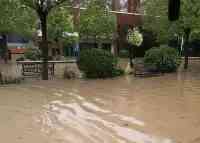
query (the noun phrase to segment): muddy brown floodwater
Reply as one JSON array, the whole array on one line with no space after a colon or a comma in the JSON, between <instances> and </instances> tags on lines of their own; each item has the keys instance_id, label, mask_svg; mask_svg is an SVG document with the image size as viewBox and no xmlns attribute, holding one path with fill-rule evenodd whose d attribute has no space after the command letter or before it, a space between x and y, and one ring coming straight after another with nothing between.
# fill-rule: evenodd
<instances>
[{"instance_id":1,"label":"muddy brown floodwater","mask_svg":"<svg viewBox=\"0 0 200 143\"><path fill-rule=\"evenodd\" d=\"M200 143L200 62L193 62L191 68L186 72L180 71L174 74L167 74L161 77L143 78L135 78L131 76L122 77L114 79L102 80L62 80L40 81L33 81L18 85L12 85L0 87L0 142L3 143Z\"/></svg>"}]
</instances>

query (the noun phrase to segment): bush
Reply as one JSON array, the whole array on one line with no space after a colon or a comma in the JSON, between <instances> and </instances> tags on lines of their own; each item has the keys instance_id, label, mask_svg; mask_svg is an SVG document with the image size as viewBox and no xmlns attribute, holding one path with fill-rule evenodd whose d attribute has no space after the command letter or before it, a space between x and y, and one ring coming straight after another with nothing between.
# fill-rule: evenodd
<instances>
[{"instance_id":1,"label":"bush","mask_svg":"<svg viewBox=\"0 0 200 143\"><path fill-rule=\"evenodd\" d=\"M164 45L156 48L153 48L147 51L144 58L144 62L146 67L155 68L159 71L164 73L167 72L175 72L178 67L180 63L180 57L177 50Z\"/></svg>"},{"instance_id":2,"label":"bush","mask_svg":"<svg viewBox=\"0 0 200 143\"><path fill-rule=\"evenodd\" d=\"M113 77L121 75L123 72L122 70L117 68L117 58L116 58L110 53L104 50L100 49L95 49L85 49L80 52L80 58L78 62L78 66L80 70L84 72L86 77L89 78L102 78Z\"/></svg>"},{"instance_id":3,"label":"bush","mask_svg":"<svg viewBox=\"0 0 200 143\"><path fill-rule=\"evenodd\" d=\"M153 47L157 46L159 45L156 40L157 40L156 37L156 36L153 32L149 31L143 29L142 31L143 37L143 41L142 45L138 47L134 47L134 53L133 53L135 57L144 57L146 51L152 48Z\"/></svg>"},{"instance_id":4,"label":"bush","mask_svg":"<svg viewBox=\"0 0 200 143\"><path fill-rule=\"evenodd\" d=\"M24 54L25 59L34 60L40 60L41 56L41 51L39 49L35 48L28 48Z\"/></svg>"},{"instance_id":5,"label":"bush","mask_svg":"<svg viewBox=\"0 0 200 143\"><path fill-rule=\"evenodd\" d=\"M24 61L25 59L23 56L18 58L17 57L16 61Z\"/></svg>"}]
</instances>

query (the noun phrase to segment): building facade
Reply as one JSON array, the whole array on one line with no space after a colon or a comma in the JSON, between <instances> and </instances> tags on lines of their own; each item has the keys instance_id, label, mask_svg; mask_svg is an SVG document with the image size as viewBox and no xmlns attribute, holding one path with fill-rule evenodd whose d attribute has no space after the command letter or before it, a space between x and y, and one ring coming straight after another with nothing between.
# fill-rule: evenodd
<instances>
[{"instance_id":1,"label":"building facade","mask_svg":"<svg viewBox=\"0 0 200 143\"><path fill-rule=\"evenodd\" d=\"M132 28L138 26L142 24L142 16L140 15L135 14L137 13L141 13L141 1L139 0L107 0L107 3L110 9L110 12L114 13L116 16L117 22L116 20L117 26L117 30L114 34L113 37L112 42L107 43L105 44L110 44L110 48L113 53L118 53L121 48L125 47L127 43L126 40L126 32L128 28ZM79 24L80 12L80 8L82 5L80 2L80 0L74 0L74 6L73 4L74 12L73 14L74 18L74 25L78 31ZM82 41L80 42L84 42L85 45L88 42L86 41ZM92 44L94 43L89 42Z\"/></svg>"}]
</instances>

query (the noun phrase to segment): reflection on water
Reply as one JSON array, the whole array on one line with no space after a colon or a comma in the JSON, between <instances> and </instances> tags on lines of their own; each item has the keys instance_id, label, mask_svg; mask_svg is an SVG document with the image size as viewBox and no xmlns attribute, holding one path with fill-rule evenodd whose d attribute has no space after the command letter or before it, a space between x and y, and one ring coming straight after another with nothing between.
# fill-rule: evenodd
<instances>
[{"instance_id":1,"label":"reflection on water","mask_svg":"<svg viewBox=\"0 0 200 143\"><path fill-rule=\"evenodd\" d=\"M68 81L55 80L51 81L32 82L16 86L12 85L8 87L0 87L0 138L2 143L94 143L200 143L200 87L200 64L193 62L192 67L188 72L181 71L177 74L168 74L161 77L145 78L135 78L131 76L123 77L117 79L80 81L76 80Z\"/></svg>"},{"instance_id":2,"label":"reflection on water","mask_svg":"<svg viewBox=\"0 0 200 143\"><path fill-rule=\"evenodd\" d=\"M64 129L71 131L75 130L77 132L76 136L82 136L87 142L91 142L98 143L101 139L101 142L110 143L125 142L158 143L171 143L170 139L164 139L148 135L130 128L126 127L104 119L96 114L86 111L87 108L95 112L104 113L103 117L105 118L112 117L116 120L120 120L128 123L133 124L144 126L143 122L127 116L122 115L114 114L108 111L100 110L100 108L95 106L86 106L86 109L84 109L84 105L91 105L86 102L80 105L77 103L73 103L65 104L60 101L54 101L45 106L46 111L42 115L41 119L44 126L48 126L50 128L44 127L47 129L53 129L57 130L58 128L62 133ZM50 131L45 131L48 132Z\"/></svg>"}]
</instances>

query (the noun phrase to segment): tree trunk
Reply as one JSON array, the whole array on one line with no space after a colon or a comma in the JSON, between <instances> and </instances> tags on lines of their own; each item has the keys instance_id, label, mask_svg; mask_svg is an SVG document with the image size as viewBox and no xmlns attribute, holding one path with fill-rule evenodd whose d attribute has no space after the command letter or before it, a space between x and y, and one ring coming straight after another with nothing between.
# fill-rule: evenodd
<instances>
[{"instance_id":1,"label":"tree trunk","mask_svg":"<svg viewBox=\"0 0 200 143\"><path fill-rule=\"evenodd\" d=\"M118 0L112 0L112 10L116 11L115 10L117 11L118 10L120 9L120 1Z\"/></svg>"},{"instance_id":2,"label":"tree trunk","mask_svg":"<svg viewBox=\"0 0 200 143\"><path fill-rule=\"evenodd\" d=\"M184 51L185 61L184 65L184 69L188 69L189 54L188 43L189 45L189 39L191 32L191 28L187 28L185 29L184 30L185 34L185 38Z\"/></svg>"},{"instance_id":3,"label":"tree trunk","mask_svg":"<svg viewBox=\"0 0 200 143\"><path fill-rule=\"evenodd\" d=\"M128 48L129 46L129 57L130 63L130 67L133 68L133 47L129 44Z\"/></svg>"},{"instance_id":4,"label":"tree trunk","mask_svg":"<svg viewBox=\"0 0 200 143\"><path fill-rule=\"evenodd\" d=\"M111 53L115 56L117 57L118 56L118 52L117 47L118 46L117 43L117 32L114 32L113 34L111 46Z\"/></svg>"},{"instance_id":5,"label":"tree trunk","mask_svg":"<svg viewBox=\"0 0 200 143\"><path fill-rule=\"evenodd\" d=\"M180 12L180 8L181 2L180 0L168 0L168 18L170 21L174 21L179 19Z\"/></svg>"},{"instance_id":6,"label":"tree trunk","mask_svg":"<svg viewBox=\"0 0 200 143\"><path fill-rule=\"evenodd\" d=\"M95 41L94 39L95 43L94 41L95 47L97 49L98 49L98 45L97 38L95 35Z\"/></svg>"},{"instance_id":7,"label":"tree trunk","mask_svg":"<svg viewBox=\"0 0 200 143\"><path fill-rule=\"evenodd\" d=\"M73 3L73 8L74 6L73 11L73 22L75 31L78 32L79 31L80 17L80 0L74 0Z\"/></svg>"},{"instance_id":8,"label":"tree trunk","mask_svg":"<svg viewBox=\"0 0 200 143\"><path fill-rule=\"evenodd\" d=\"M42 37L42 41L41 46L43 62L42 65L42 79L44 80L48 80L48 48L47 33L47 14L42 13L40 16L41 23Z\"/></svg>"},{"instance_id":9,"label":"tree trunk","mask_svg":"<svg viewBox=\"0 0 200 143\"><path fill-rule=\"evenodd\" d=\"M0 72L0 84L4 83L3 82L3 77L1 71Z\"/></svg>"},{"instance_id":10,"label":"tree trunk","mask_svg":"<svg viewBox=\"0 0 200 143\"><path fill-rule=\"evenodd\" d=\"M7 39L7 35L6 34L2 34L2 38L1 42L2 48L2 56L5 62L6 64L8 60L8 50Z\"/></svg>"}]
</instances>

